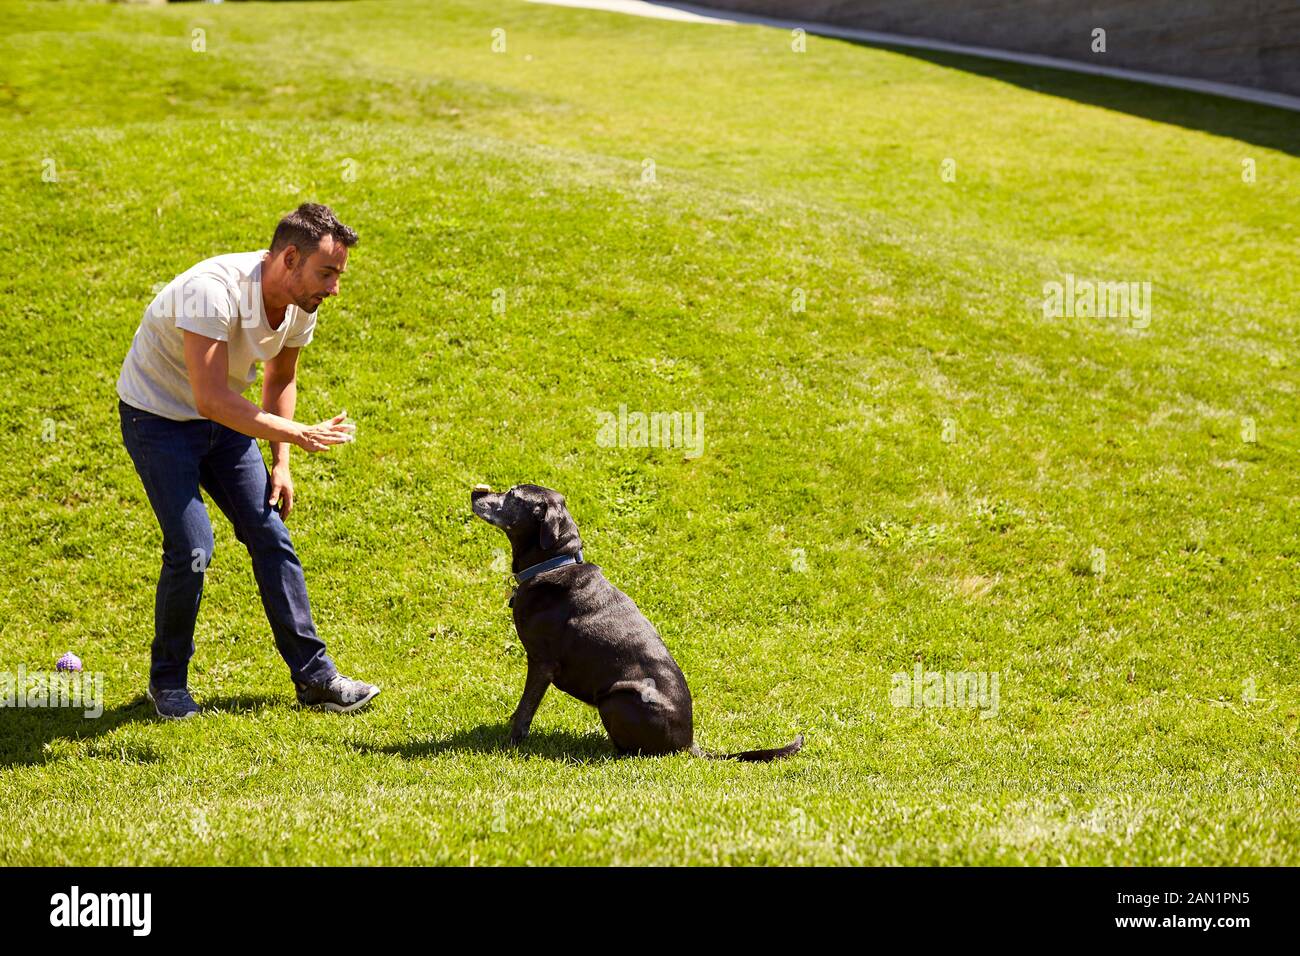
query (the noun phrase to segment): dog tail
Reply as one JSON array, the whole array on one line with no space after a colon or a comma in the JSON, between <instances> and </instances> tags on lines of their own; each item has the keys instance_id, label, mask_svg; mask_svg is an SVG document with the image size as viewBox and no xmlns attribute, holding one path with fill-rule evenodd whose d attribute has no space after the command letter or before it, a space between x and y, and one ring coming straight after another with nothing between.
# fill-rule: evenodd
<instances>
[{"instance_id":1,"label":"dog tail","mask_svg":"<svg viewBox=\"0 0 1300 956\"><path fill-rule=\"evenodd\" d=\"M752 750L729 754L717 754L704 751L697 743L692 743L690 750L693 756L716 760L734 760L754 762L769 762L789 757L798 752L804 744L804 738L802 734L798 734L794 740L783 747L767 749Z\"/></svg>"}]
</instances>

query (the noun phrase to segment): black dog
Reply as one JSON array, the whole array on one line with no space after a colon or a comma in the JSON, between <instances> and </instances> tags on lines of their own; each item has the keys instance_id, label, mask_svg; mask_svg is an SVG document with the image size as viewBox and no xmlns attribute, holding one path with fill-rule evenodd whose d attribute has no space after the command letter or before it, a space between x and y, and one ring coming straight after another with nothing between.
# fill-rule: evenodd
<instances>
[{"instance_id":1,"label":"black dog","mask_svg":"<svg viewBox=\"0 0 1300 956\"><path fill-rule=\"evenodd\" d=\"M597 566L582 561L580 536L560 493L538 486L521 485L499 494L479 485L471 493L472 511L506 533L512 546L514 575L519 585L511 601L517 632L527 652L528 667L524 691L512 719L511 746L525 738L536 710L549 684L598 709L604 726L620 753L654 755L688 750L696 756L751 761L769 761L790 756L803 746L802 734L785 747L721 755L705 753L693 741L692 700L684 676L657 632L629 597L610 584Z\"/></svg>"}]
</instances>

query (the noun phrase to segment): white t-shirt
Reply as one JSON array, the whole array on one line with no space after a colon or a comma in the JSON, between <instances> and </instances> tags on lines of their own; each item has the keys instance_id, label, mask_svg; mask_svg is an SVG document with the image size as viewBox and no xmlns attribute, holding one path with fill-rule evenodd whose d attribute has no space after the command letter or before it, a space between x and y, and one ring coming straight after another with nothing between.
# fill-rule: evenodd
<instances>
[{"instance_id":1,"label":"white t-shirt","mask_svg":"<svg viewBox=\"0 0 1300 956\"><path fill-rule=\"evenodd\" d=\"M146 309L116 384L119 397L129 405L174 420L199 419L184 359L184 329L228 343L228 386L241 395L256 380L256 363L273 357L286 347L303 347L312 340L317 313L306 313L289 303L279 329L272 329L266 317L261 287L263 251L220 255L198 263L166 285Z\"/></svg>"}]
</instances>

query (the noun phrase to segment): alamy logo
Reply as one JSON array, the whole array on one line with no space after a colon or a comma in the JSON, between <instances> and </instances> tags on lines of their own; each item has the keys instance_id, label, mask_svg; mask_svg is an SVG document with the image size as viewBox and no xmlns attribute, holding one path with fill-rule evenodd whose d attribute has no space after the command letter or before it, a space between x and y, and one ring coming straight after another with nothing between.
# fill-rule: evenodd
<instances>
[{"instance_id":1,"label":"alamy logo","mask_svg":"<svg viewBox=\"0 0 1300 956\"><path fill-rule=\"evenodd\" d=\"M981 710L980 719L996 718L999 707L999 674L986 672L923 671L921 663L917 663L912 674L898 672L893 675L890 700L894 707L924 707L928 708L949 707L977 708Z\"/></svg>"},{"instance_id":2,"label":"alamy logo","mask_svg":"<svg viewBox=\"0 0 1300 956\"><path fill-rule=\"evenodd\" d=\"M148 936L151 931L151 893L82 893L77 885L73 885L69 893L57 893L51 897L50 925L56 927L130 927L134 936Z\"/></svg>"},{"instance_id":3,"label":"alamy logo","mask_svg":"<svg viewBox=\"0 0 1300 956\"><path fill-rule=\"evenodd\" d=\"M260 283L242 275L237 281L239 292L235 295L223 284L211 277L192 277L182 282L154 285L155 296L147 310L156 318L213 318L229 315L233 307L240 311L240 324L244 327L253 327L257 322L256 297L260 297Z\"/></svg>"},{"instance_id":4,"label":"alamy logo","mask_svg":"<svg viewBox=\"0 0 1300 956\"><path fill-rule=\"evenodd\" d=\"M597 443L599 447L642 448L648 447L685 449L685 458L699 458L704 449L704 412L629 412L626 404L619 404L617 413L597 410L596 415L598 424Z\"/></svg>"},{"instance_id":5,"label":"alamy logo","mask_svg":"<svg viewBox=\"0 0 1300 956\"><path fill-rule=\"evenodd\" d=\"M81 708L85 718L99 718L103 713L103 691L104 675L100 672L51 673L42 671L28 672L24 665L19 665L16 674L8 671L0 671L0 708Z\"/></svg>"},{"instance_id":6,"label":"alamy logo","mask_svg":"<svg viewBox=\"0 0 1300 956\"><path fill-rule=\"evenodd\" d=\"M1045 318L1079 317L1088 318L1127 318L1133 328L1144 329L1150 325L1152 293L1150 281L1094 281L1076 278L1073 274L1067 274L1064 282L1050 281L1043 284L1043 314Z\"/></svg>"}]
</instances>

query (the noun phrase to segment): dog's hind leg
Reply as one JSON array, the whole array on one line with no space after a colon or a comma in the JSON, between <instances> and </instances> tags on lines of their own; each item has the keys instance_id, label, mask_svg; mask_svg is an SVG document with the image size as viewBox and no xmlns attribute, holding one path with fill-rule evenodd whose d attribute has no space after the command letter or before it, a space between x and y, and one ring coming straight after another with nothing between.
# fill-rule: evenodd
<instances>
[{"instance_id":1,"label":"dog's hind leg","mask_svg":"<svg viewBox=\"0 0 1300 956\"><path fill-rule=\"evenodd\" d=\"M516 747L527 735L534 715L555 673L554 666L529 660L524 690L512 717L509 744Z\"/></svg>"},{"instance_id":2,"label":"dog's hind leg","mask_svg":"<svg viewBox=\"0 0 1300 956\"><path fill-rule=\"evenodd\" d=\"M659 755L687 749L691 745L692 734L689 718L684 723L671 700L656 688L653 681L620 681L613 684L597 703L602 722L612 740L623 754Z\"/></svg>"}]
</instances>

